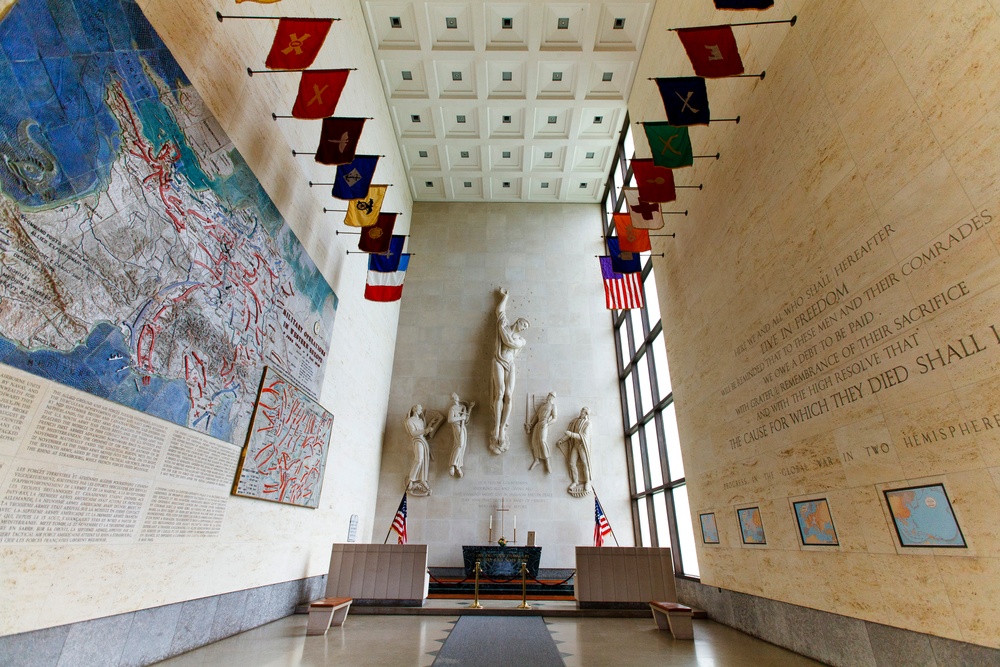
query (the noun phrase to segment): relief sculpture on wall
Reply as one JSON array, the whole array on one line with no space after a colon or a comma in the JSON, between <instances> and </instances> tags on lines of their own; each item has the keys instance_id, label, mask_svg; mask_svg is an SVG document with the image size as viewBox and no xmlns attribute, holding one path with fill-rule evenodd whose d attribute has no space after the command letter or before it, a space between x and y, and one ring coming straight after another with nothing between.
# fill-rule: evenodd
<instances>
[{"instance_id":1,"label":"relief sculpture on wall","mask_svg":"<svg viewBox=\"0 0 1000 667\"><path fill-rule=\"evenodd\" d=\"M496 309L496 343L492 362L491 403L494 419L494 426L490 435L489 448L493 454L500 454L508 450L510 442L507 430L511 409L516 373L515 359L527 342L519 333L528 328L529 322L522 317L510 324L506 315L507 289L500 287L497 292L501 297Z\"/></svg>"},{"instance_id":2,"label":"relief sculpture on wall","mask_svg":"<svg viewBox=\"0 0 1000 667\"><path fill-rule=\"evenodd\" d=\"M430 462L434 460L429 441L434 435L445 418L441 413L431 410L425 411L420 404L416 404L410 409L404 422L404 429L411 438L412 450L412 463L406 482L406 492L415 496L428 496L432 493L429 483L429 474Z\"/></svg>"},{"instance_id":3,"label":"relief sculpture on wall","mask_svg":"<svg viewBox=\"0 0 1000 667\"><path fill-rule=\"evenodd\" d=\"M563 452L566 457L571 479L571 484L566 491L575 497L585 497L591 492L593 476L591 467L590 426L589 408L584 406L581 410L579 417L572 420L564 434L555 445Z\"/></svg>"},{"instance_id":4,"label":"relief sculpture on wall","mask_svg":"<svg viewBox=\"0 0 1000 667\"><path fill-rule=\"evenodd\" d=\"M525 422L525 430L529 434L533 460L529 468L530 472L538 463L542 463L546 474L551 472L549 464L548 427L557 419L557 411L555 402L556 396L555 392L550 392L542 404L538 406L530 420Z\"/></svg>"},{"instance_id":5,"label":"relief sculpture on wall","mask_svg":"<svg viewBox=\"0 0 1000 667\"><path fill-rule=\"evenodd\" d=\"M466 403L462 402L457 393L451 393L453 404L449 409L447 419L453 430L453 447L449 464L449 474L461 478L463 474L464 456L467 445L467 425L476 402Z\"/></svg>"}]
</instances>

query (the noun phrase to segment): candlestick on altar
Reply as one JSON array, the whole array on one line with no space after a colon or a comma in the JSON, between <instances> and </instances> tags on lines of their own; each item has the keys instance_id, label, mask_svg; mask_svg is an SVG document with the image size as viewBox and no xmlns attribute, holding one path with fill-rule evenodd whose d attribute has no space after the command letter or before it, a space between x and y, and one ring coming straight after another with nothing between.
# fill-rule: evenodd
<instances>
[{"instance_id":1,"label":"candlestick on altar","mask_svg":"<svg viewBox=\"0 0 1000 667\"><path fill-rule=\"evenodd\" d=\"M489 525L488 544L493 542L492 541L493 519L492 513L489 519Z\"/></svg>"}]
</instances>

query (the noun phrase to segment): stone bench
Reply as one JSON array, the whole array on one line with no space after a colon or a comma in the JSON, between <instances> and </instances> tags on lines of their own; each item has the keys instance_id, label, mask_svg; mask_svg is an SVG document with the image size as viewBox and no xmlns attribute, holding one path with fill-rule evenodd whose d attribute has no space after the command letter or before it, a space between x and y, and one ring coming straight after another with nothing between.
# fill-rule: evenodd
<instances>
[{"instance_id":1,"label":"stone bench","mask_svg":"<svg viewBox=\"0 0 1000 667\"><path fill-rule=\"evenodd\" d=\"M312 602L309 606L309 615L306 635L324 635L331 626L341 626L345 621L353 598L325 598Z\"/></svg>"},{"instance_id":2,"label":"stone bench","mask_svg":"<svg viewBox=\"0 0 1000 667\"><path fill-rule=\"evenodd\" d=\"M658 629L663 630L669 630L675 639L693 639L692 608L673 602L650 601L649 605Z\"/></svg>"}]
</instances>

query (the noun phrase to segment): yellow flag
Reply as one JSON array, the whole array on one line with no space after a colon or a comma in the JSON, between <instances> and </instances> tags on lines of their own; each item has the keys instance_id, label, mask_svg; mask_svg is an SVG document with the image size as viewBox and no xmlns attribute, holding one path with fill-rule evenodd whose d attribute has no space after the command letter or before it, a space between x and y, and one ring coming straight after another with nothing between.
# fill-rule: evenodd
<instances>
[{"instance_id":1,"label":"yellow flag","mask_svg":"<svg viewBox=\"0 0 1000 667\"><path fill-rule=\"evenodd\" d=\"M373 185L369 187L368 196L359 199L348 200L348 210L343 224L354 227L367 227L373 225L377 222L380 211L388 185Z\"/></svg>"}]
</instances>

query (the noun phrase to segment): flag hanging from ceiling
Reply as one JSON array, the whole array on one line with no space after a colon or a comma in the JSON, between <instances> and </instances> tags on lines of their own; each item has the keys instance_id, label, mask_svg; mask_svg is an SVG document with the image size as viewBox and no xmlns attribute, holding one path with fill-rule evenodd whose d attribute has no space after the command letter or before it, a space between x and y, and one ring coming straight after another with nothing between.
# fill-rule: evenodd
<instances>
[{"instance_id":1,"label":"flag hanging from ceiling","mask_svg":"<svg viewBox=\"0 0 1000 667\"><path fill-rule=\"evenodd\" d=\"M332 25L332 19L294 18L281 18L265 65L269 69L278 69L291 70L308 68L314 61Z\"/></svg>"},{"instance_id":2,"label":"flag hanging from ceiling","mask_svg":"<svg viewBox=\"0 0 1000 667\"><path fill-rule=\"evenodd\" d=\"M613 218L619 241L620 250L634 253L651 251L651 244L649 234L646 229L638 229L633 226L631 214L626 212L624 213L614 213Z\"/></svg>"},{"instance_id":3,"label":"flag hanging from ceiling","mask_svg":"<svg viewBox=\"0 0 1000 667\"><path fill-rule=\"evenodd\" d=\"M603 546L605 536L612 534L612 530L601 505L595 493L595 518L594 541L594 546L599 547Z\"/></svg>"},{"instance_id":4,"label":"flag hanging from ceiling","mask_svg":"<svg viewBox=\"0 0 1000 667\"><path fill-rule=\"evenodd\" d=\"M402 296L403 283L408 265L410 255L401 251L406 236L398 235L393 235L389 250L385 255L369 254L369 267L364 298L371 301L384 302L398 301Z\"/></svg>"},{"instance_id":5,"label":"flag hanging from ceiling","mask_svg":"<svg viewBox=\"0 0 1000 667\"><path fill-rule=\"evenodd\" d=\"M659 203L645 201L637 188L623 188L629 216L631 217L631 224L635 229L646 230L657 230L664 227L664 220Z\"/></svg>"},{"instance_id":6,"label":"flag hanging from ceiling","mask_svg":"<svg viewBox=\"0 0 1000 667\"><path fill-rule=\"evenodd\" d=\"M724 10L740 10L747 9L764 10L773 6L773 0L715 0L715 5L717 9Z\"/></svg>"},{"instance_id":7,"label":"flag hanging from ceiling","mask_svg":"<svg viewBox=\"0 0 1000 667\"><path fill-rule=\"evenodd\" d=\"M344 200L359 199L367 196L379 158L375 155L356 155L352 161L346 164L338 165L336 175L332 189L332 196Z\"/></svg>"},{"instance_id":8,"label":"flag hanging from ceiling","mask_svg":"<svg viewBox=\"0 0 1000 667\"><path fill-rule=\"evenodd\" d=\"M695 74L702 77L713 78L734 76L745 73L734 35L729 25L677 29L677 32L694 68Z\"/></svg>"},{"instance_id":9,"label":"flag hanging from ceiling","mask_svg":"<svg viewBox=\"0 0 1000 667\"><path fill-rule=\"evenodd\" d=\"M643 126L652 154L652 159L655 165L668 168L677 168L693 165L693 154L688 127L677 127L665 122L644 122Z\"/></svg>"},{"instance_id":10,"label":"flag hanging from ceiling","mask_svg":"<svg viewBox=\"0 0 1000 667\"><path fill-rule=\"evenodd\" d=\"M669 123L675 126L706 125L710 122L710 112L705 79L701 77L675 77L656 79Z\"/></svg>"},{"instance_id":11,"label":"flag hanging from ceiling","mask_svg":"<svg viewBox=\"0 0 1000 667\"><path fill-rule=\"evenodd\" d=\"M628 274L639 273L642 269L640 254L621 250L619 243L619 239L614 237L610 237L606 239L613 270L618 273Z\"/></svg>"},{"instance_id":12,"label":"flag hanging from ceiling","mask_svg":"<svg viewBox=\"0 0 1000 667\"><path fill-rule=\"evenodd\" d=\"M371 185L366 197L348 201L348 209L345 217L344 224L353 227L367 227L376 224L381 209L388 185Z\"/></svg>"},{"instance_id":13,"label":"flag hanging from ceiling","mask_svg":"<svg viewBox=\"0 0 1000 667\"><path fill-rule=\"evenodd\" d=\"M350 70L344 69L334 69L332 70L310 70L302 72L297 95L292 111L292 116L301 119L321 119L334 114Z\"/></svg>"},{"instance_id":14,"label":"flag hanging from ceiling","mask_svg":"<svg viewBox=\"0 0 1000 667\"><path fill-rule=\"evenodd\" d=\"M637 273L624 274L614 271L611 262L611 258L605 256L600 258L606 302L606 308L610 310L616 310L636 308L642 308L644 305L641 280L641 274Z\"/></svg>"},{"instance_id":15,"label":"flag hanging from ceiling","mask_svg":"<svg viewBox=\"0 0 1000 667\"><path fill-rule=\"evenodd\" d=\"M315 160L321 164L332 165L346 164L353 160L366 118L327 117L323 119L320 141L316 153Z\"/></svg>"},{"instance_id":16,"label":"flag hanging from ceiling","mask_svg":"<svg viewBox=\"0 0 1000 667\"><path fill-rule=\"evenodd\" d=\"M391 530L397 532L398 537L397 544L406 544L407 540L406 521L407 523L407 497L405 491L391 525Z\"/></svg>"},{"instance_id":17,"label":"flag hanging from ceiling","mask_svg":"<svg viewBox=\"0 0 1000 667\"><path fill-rule=\"evenodd\" d=\"M390 249L390 244L397 213L379 213L377 221L374 225L363 227L361 231L361 237L359 243L359 250L369 253L387 253Z\"/></svg>"},{"instance_id":18,"label":"flag hanging from ceiling","mask_svg":"<svg viewBox=\"0 0 1000 667\"><path fill-rule=\"evenodd\" d=\"M638 189L638 198L646 202L663 203L671 202L676 200L676 192L673 174L672 170L655 165L652 159L645 158L641 159L632 159L631 164Z\"/></svg>"}]
</instances>

